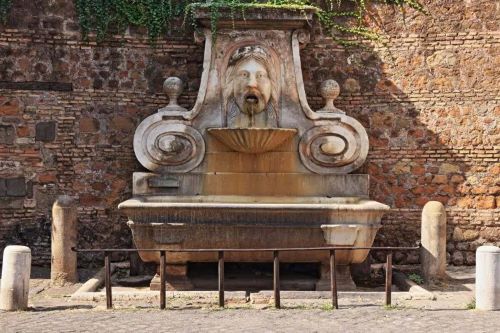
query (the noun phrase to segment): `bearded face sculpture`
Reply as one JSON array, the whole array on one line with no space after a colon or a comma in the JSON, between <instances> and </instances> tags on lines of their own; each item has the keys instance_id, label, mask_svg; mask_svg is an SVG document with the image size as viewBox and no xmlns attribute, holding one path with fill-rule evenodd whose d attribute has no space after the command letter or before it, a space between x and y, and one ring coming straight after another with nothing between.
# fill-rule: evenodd
<instances>
[{"instance_id":1,"label":"bearded face sculpture","mask_svg":"<svg viewBox=\"0 0 500 333\"><path fill-rule=\"evenodd\" d=\"M228 127L277 127L277 121L276 108L277 96L276 77L274 73L273 67L270 62L270 58L262 48L257 46L247 46L237 50L230 59L226 74L224 93Z\"/></svg>"},{"instance_id":2,"label":"bearded face sculpture","mask_svg":"<svg viewBox=\"0 0 500 333\"><path fill-rule=\"evenodd\" d=\"M241 112L251 115L264 111L271 97L271 82L266 68L260 63L253 58L249 58L239 63L235 69L235 77L233 81L233 94L235 101Z\"/></svg>"}]
</instances>

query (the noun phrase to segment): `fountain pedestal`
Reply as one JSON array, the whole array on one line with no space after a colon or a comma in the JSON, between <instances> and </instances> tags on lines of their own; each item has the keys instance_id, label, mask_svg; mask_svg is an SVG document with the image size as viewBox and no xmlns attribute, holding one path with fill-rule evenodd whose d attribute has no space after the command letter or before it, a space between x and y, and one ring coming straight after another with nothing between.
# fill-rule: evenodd
<instances>
[{"instance_id":1,"label":"fountain pedestal","mask_svg":"<svg viewBox=\"0 0 500 333\"><path fill-rule=\"evenodd\" d=\"M227 16L222 12L215 37L208 21L210 12L200 9L194 13L204 35L199 40L205 43L204 65L197 100L191 111L179 106L176 101L182 90L182 82L172 77L165 81L165 92L170 96L170 103L142 121L134 135L134 151L140 163L151 172L134 172L133 198L120 204L119 209L128 217L135 244L138 248L184 249L189 248L244 248L317 247L331 245L371 246L387 206L368 199L369 175L351 173L364 164L368 151L368 135L361 124L333 105L340 89L334 80L322 83L320 91L325 100L325 107L315 111L309 107L305 93L300 60L300 49L309 42L310 11L250 9L241 17L229 11ZM328 251L302 252L281 252L280 262L328 262ZM167 263L183 265L190 262L217 262L217 253L179 253L167 255ZM272 262L272 253L257 252L228 252L225 257L226 262ZM363 262L369 252L365 250L337 251L337 265ZM159 253L140 252L143 261L159 262Z\"/></svg>"},{"instance_id":2,"label":"fountain pedestal","mask_svg":"<svg viewBox=\"0 0 500 333\"><path fill-rule=\"evenodd\" d=\"M349 265L340 265L336 267L336 275L337 289L344 291L353 291L357 288L351 276L350 269ZM331 290L330 271L330 267L329 263L321 263L320 272L320 279L316 282L315 289L318 291L327 291Z\"/></svg>"}]
</instances>

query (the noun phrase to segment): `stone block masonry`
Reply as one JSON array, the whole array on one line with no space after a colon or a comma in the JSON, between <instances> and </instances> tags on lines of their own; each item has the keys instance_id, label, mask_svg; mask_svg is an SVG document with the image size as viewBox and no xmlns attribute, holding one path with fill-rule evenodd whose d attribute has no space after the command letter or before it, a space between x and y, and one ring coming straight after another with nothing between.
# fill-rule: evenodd
<instances>
[{"instance_id":1,"label":"stone block masonry","mask_svg":"<svg viewBox=\"0 0 500 333\"><path fill-rule=\"evenodd\" d=\"M385 217L375 245L413 245L420 237L421 208L429 200L441 201L445 206L447 214L448 261L454 264L475 264L475 248L485 244L500 245L500 80L500 33L498 26L499 9L492 0L467 3L425 0L425 4L432 14L427 16L411 12L411 19L395 10L382 6L373 8L379 24L372 27L380 31L385 43L367 43L365 48L343 48L317 30L311 43L301 50L304 81L310 105L316 110L324 105L318 87L323 80L333 78L341 85L341 94L335 103L349 115L359 120L367 130L371 146L367 161L360 172L371 176L370 198L391 205L392 209ZM203 45L195 43L191 34L174 33L158 41L156 48L151 48L145 35L132 29L123 37L112 38L100 44L83 42L79 34L72 1L40 1L16 0L6 24L0 27L0 250L8 244L25 244L31 248L34 264L50 264L50 208L58 195L65 194L75 199L78 205L79 247L119 247L132 245L130 231L117 211L117 204L131 196L132 172L141 169L132 152L132 139L139 122L169 102L162 90L163 79L178 75L185 83L185 91L178 103L187 108L192 108L199 87L203 56ZM413 254L395 253L394 263L418 263L418 257ZM381 254L373 253L374 258L385 260ZM95 262L91 256L82 258L88 262Z\"/></svg>"}]
</instances>

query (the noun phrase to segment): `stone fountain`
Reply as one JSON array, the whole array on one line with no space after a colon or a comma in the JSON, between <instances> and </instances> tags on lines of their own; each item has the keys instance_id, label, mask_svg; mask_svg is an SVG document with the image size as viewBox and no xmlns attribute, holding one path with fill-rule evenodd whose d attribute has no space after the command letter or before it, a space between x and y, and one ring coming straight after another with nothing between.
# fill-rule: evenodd
<instances>
[{"instance_id":1,"label":"stone fountain","mask_svg":"<svg viewBox=\"0 0 500 333\"><path fill-rule=\"evenodd\" d=\"M362 165L368 153L369 144L366 131L359 122L334 106L340 88L334 80L324 81L319 88L326 105L319 110L312 110L307 103L301 71L300 49L309 42L309 25L314 12L264 9L247 10L244 17L225 17L224 12L218 20L216 37L210 31L210 13L201 9L194 14L204 33L198 40L206 42L200 88L195 105L190 111L177 104L177 98L182 92L182 82L177 78L168 78L163 86L170 99L169 104L144 120L137 128L134 138L134 150L139 163L152 172L136 172L133 176L133 198L120 204L119 209L127 215L135 244L139 248L189 249L198 248L247 248L343 246L371 246L387 206L368 199L369 175L351 173ZM186 281L180 288L190 288L189 281L185 278L187 262L216 262L218 253L169 253L167 271ZM328 289L328 251L312 252L284 252L280 254L280 262L315 262L323 264L321 277L316 289ZM368 250L338 251L337 260L341 285L353 285L346 265L365 261ZM272 262L272 254L264 252L234 252L224 255L227 262ZM140 252L143 261L159 263L159 253ZM151 286L157 289L159 280L153 279Z\"/></svg>"}]
</instances>

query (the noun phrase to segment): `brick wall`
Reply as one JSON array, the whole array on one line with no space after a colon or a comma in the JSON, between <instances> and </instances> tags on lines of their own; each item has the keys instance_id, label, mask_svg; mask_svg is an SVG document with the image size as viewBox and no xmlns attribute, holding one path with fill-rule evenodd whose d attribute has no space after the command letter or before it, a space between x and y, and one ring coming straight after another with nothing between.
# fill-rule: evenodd
<instances>
[{"instance_id":1,"label":"brick wall","mask_svg":"<svg viewBox=\"0 0 500 333\"><path fill-rule=\"evenodd\" d=\"M405 14L386 7L373 7L367 22L385 38L382 44L365 43L363 48L344 49L316 28L313 40L301 53L306 91L313 109L323 105L317 93L318 83L332 77L340 83L343 92L335 104L362 122L369 132L371 147L368 160L360 171L371 174L371 197L392 206L375 241L377 245L410 245L420 238L420 215L422 206L430 199L445 203L448 214L448 251L453 264L474 264L474 249L485 243L500 244L500 93L500 33L498 29L499 5L493 1L426 1L427 7L432 14L427 16L408 10ZM14 0L14 7L5 26L0 26L0 249L9 244L22 243L32 247L35 263L50 263L50 208L56 195L69 194L79 202L79 247L115 247L132 245L130 231L116 209L118 203L131 196L131 174L141 169L132 151L133 132L140 121L168 102L160 87L165 77L176 75L186 82L186 91L179 101L188 109L194 104L200 79L204 46L195 44L191 34L176 33L159 41L155 49L151 48L143 32L132 30L122 38L114 38L101 44L81 42L72 1ZM396 262L416 263L419 257L397 253Z\"/></svg>"}]
</instances>

